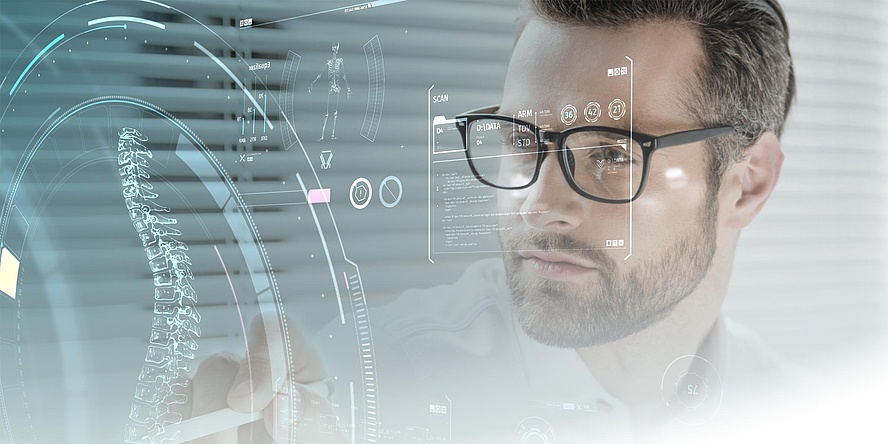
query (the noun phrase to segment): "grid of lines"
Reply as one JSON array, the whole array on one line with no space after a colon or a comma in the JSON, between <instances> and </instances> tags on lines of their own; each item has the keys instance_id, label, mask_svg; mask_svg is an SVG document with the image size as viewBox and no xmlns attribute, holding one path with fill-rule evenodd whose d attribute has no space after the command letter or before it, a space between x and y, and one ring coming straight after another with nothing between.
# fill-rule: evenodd
<instances>
[{"instance_id":1,"label":"grid of lines","mask_svg":"<svg viewBox=\"0 0 888 444\"><path fill-rule=\"evenodd\" d=\"M381 117L384 99L385 79L384 63L381 45L377 34L364 45L364 50L368 68L368 99L366 112L361 131L361 135L372 142L375 140Z\"/></svg>"},{"instance_id":2,"label":"grid of lines","mask_svg":"<svg viewBox=\"0 0 888 444\"><path fill-rule=\"evenodd\" d=\"M296 88L296 76L301 58L301 56L289 50L282 74L281 87L281 107L282 115L280 128L285 149L289 149L296 141L294 136L287 122L287 118L291 124L294 120L294 100L293 96Z\"/></svg>"}]
</instances>

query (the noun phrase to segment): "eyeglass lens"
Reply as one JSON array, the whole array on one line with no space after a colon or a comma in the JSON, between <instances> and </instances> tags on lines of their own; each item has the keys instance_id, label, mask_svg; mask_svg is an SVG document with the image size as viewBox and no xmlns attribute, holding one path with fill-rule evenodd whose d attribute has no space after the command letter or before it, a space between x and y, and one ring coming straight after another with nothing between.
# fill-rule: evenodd
<instances>
[{"instance_id":1,"label":"eyeglass lens","mask_svg":"<svg viewBox=\"0 0 888 444\"><path fill-rule=\"evenodd\" d=\"M644 169L643 150L639 143L621 134L597 130L568 133L562 142L565 149L557 154L565 157L563 161L567 167L568 179L584 192L595 197L610 200L629 200L639 191ZM540 154L537 135L528 125L508 120L492 119L480 119L472 122L467 129L466 143L472 165L481 180L495 187L509 189L521 189L532 183L537 172Z\"/></svg>"}]
</instances>

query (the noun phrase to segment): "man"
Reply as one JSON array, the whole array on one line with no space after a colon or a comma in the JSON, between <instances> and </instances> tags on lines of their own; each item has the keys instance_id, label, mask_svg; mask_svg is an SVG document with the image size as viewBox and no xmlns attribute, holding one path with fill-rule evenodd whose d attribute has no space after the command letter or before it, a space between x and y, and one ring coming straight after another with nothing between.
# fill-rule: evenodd
<instances>
[{"instance_id":1,"label":"man","mask_svg":"<svg viewBox=\"0 0 888 444\"><path fill-rule=\"evenodd\" d=\"M530 161L518 166L503 159L494 175L474 170L479 179L498 188L503 259L475 264L454 285L405 293L398 301L373 313L381 385L389 423L415 424L415 410L438 399L452 400L451 425L464 434L453 442L497 442L501 437L530 436L567 442L666 435L673 424L704 424L718 416L723 398L738 399L737 393L723 388L774 367L774 359L747 333L723 318L721 313L740 231L755 219L778 181L783 159L779 138L795 92L786 25L779 6L772 0L634 0L606 1L534 0L527 12L509 64L502 104L488 116L506 126L520 109L555 109L593 97L633 97L632 118L595 123L610 126L635 148L601 153L599 160L617 168L633 168L625 192L601 186L602 172L585 174L582 166L595 166L584 154L593 143L571 143L582 131L554 117L522 131L533 140ZM275 395L268 377L238 390L248 377L235 360L218 359L199 370L194 383L196 405L210 388L227 390L229 379L214 379L216 374L236 375L227 399L213 401L245 412L267 407ZM625 206L631 200L632 251L600 249L601 234L611 224L626 223ZM600 81L597 74L625 63L628 55L633 61L633 83ZM319 379L321 360L310 352L296 380L307 383ZM314 412L329 408L308 391L300 393ZM263 351L250 348L253 359ZM590 135L601 139L602 129Z\"/></svg>"}]
</instances>

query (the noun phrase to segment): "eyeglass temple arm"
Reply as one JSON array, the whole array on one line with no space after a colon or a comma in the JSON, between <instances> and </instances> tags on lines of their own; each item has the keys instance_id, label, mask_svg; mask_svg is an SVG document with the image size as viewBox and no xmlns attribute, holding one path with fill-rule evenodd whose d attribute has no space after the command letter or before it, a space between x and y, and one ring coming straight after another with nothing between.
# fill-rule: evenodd
<instances>
[{"instance_id":1,"label":"eyeglass temple arm","mask_svg":"<svg viewBox=\"0 0 888 444\"><path fill-rule=\"evenodd\" d=\"M499 103L494 105L492 105L479 108L458 114L456 118L464 117L469 115L478 114L496 114L500 107Z\"/></svg>"},{"instance_id":2,"label":"eyeglass temple arm","mask_svg":"<svg viewBox=\"0 0 888 444\"><path fill-rule=\"evenodd\" d=\"M670 134L656 139L656 145L657 149L693 143L702 141L719 136L730 134L734 131L733 126L724 126L720 127L692 130Z\"/></svg>"}]
</instances>

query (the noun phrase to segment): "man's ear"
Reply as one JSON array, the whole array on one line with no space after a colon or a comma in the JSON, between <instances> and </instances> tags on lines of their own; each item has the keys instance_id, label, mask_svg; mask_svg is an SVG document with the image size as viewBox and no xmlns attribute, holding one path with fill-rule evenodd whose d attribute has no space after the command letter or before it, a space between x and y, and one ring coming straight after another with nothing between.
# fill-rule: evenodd
<instances>
[{"instance_id":1,"label":"man's ear","mask_svg":"<svg viewBox=\"0 0 888 444\"><path fill-rule=\"evenodd\" d=\"M780 176L784 157L779 140L773 132L765 132L755 143L747 148L744 159L731 167L723 178L727 181L722 185L727 187L727 201L723 201L723 209L728 212L725 216L725 222L730 228L741 229L749 225L764 206L776 185Z\"/></svg>"}]
</instances>

